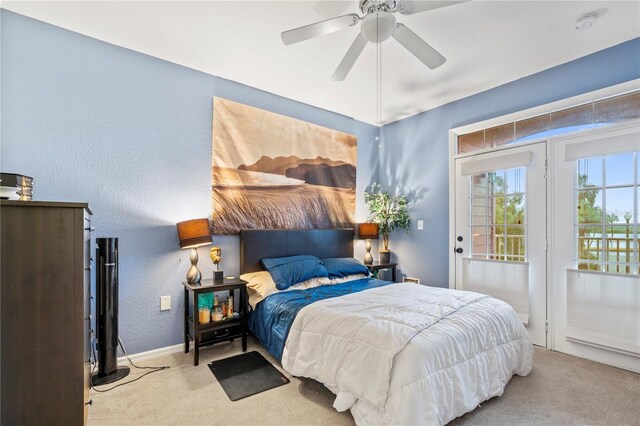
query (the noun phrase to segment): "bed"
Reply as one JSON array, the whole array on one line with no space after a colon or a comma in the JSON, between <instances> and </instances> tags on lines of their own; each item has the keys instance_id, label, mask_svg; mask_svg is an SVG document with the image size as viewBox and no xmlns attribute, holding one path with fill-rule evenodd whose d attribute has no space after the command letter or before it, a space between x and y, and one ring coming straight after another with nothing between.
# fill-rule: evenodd
<instances>
[{"instance_id":1,"label":"bed","mask_svg":"<svg viewBox=\"0 0 640 426\"><path fill-rule=\"evenodd\" d=\"M338 284L329 284L289 291L277 291L256 304L249 317L249 328L264 347L279 360L286 371L295 376L312 378L322 383L336 395L334 406L339 411L350 410L358 425L405 424L444 424L474 409L483 401L502 394L507 383L513 375L528 375L532 365L532 345L526 331L511 307L506 303L482 294L404 283L395 283L369 278L360 278ZM306 254L320 259L353 257L353 231L349 229L326 230L241 230L241 274L253 273L263 270L261 259Z\"/></svg>"}]
</instances>

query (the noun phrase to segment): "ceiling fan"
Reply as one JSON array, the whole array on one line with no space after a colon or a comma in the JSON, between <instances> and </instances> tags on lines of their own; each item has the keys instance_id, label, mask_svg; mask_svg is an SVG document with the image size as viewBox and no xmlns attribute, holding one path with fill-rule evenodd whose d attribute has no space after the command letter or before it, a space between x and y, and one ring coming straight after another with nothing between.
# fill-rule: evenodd
<instances>
[{"instance_id":1,"label":"ceiling fan","mask_svg":"<svg viewBox=\"0 0 640 426\"><path fill-rule=\"evenodd\" d=\"M386 0L360 0L359 4L362 17L355 13L340 16L286 31L281 33L281 37L285 45L292 44L352 27L361 22L360 31L332 76L332 80L339 81L344 80L368 42L380 43L393 36L396 40L430 69L435 69L446 62L446 58L407 27L401 23L397 23L394 14L398 12L403 15L409 15L468 1L470 0L454 1Z\"/></svg>"}]
</instances>

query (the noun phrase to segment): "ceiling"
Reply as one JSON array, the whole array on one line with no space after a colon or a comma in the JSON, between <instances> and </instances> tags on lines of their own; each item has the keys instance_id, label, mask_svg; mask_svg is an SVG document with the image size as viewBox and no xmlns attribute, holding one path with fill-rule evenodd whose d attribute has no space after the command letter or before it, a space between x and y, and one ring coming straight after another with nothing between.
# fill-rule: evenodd
<instances>
[{"instance_id":1,"label":"ceiling","mask_svg":"<svg viewBox=\"0 0 640 426\"><path fill-rule=\"evenodd\" d=\"M285 1L127 2L49 1L41 2L3 1L3 8L86 35L179 64L377 125L401 119L569 61L640 36L640 1L488 1L476 0L409 16L396 14L398 21L406 25L447 57L448 61L436 70L430 70L392 39L385 41L381 49L381 115L377 106L377 48L369 43L344 82L333 82L330 77L356 36L359 26L289 46L284 45L279 36L282 31L346 13L360 13L356 1ZM575 20L583 14L602 8L608 9L593 28L582 31L574 30Z\"/></svg>"}]
</instances>

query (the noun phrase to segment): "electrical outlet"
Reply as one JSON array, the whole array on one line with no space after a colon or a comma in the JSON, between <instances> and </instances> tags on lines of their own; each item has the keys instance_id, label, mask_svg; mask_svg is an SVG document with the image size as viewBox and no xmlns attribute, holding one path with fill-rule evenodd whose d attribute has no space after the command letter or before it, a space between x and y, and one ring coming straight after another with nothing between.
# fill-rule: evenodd
<instances>
[{"instance_id":1,"label":"electrical outlet","mask_svg":"<svg viewBox=\"0 0 640 426\"><path fill-rule=\"evenodd\" d=\"M171 306L171 296L161 296L160 301L160 309L161 311L170 310Z\"/></svg>"},{"instance_id":2,"label":"electrical outlet","mask_svg":"<svg viewBox=\"0 0 640 426\"><path fill-rule=\"evenodd\" d=\"M421 231L422 230L424 229L424 224L423 220L418 220L417 223L417 230Z\"/></svg>"}]
</instances>

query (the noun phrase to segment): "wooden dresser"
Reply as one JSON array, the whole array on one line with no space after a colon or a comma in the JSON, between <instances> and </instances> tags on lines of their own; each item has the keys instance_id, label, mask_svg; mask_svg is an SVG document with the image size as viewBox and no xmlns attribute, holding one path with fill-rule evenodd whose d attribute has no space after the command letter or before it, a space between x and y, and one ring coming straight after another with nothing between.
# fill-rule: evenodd
<instances>
[{"instance_id":1,"label":"wooden dresser","mask_svg":"<svg viewBox=\"0 0 640 426\"><path fill-rule=\"evenodd\" d=\"M0 306L0 383L0 424L5 425L86 425L89 394L91 320L90 316L91 242L90 210L87 204L75 203L0 200L1 245Z\"/></svg>"}]
</instances>

